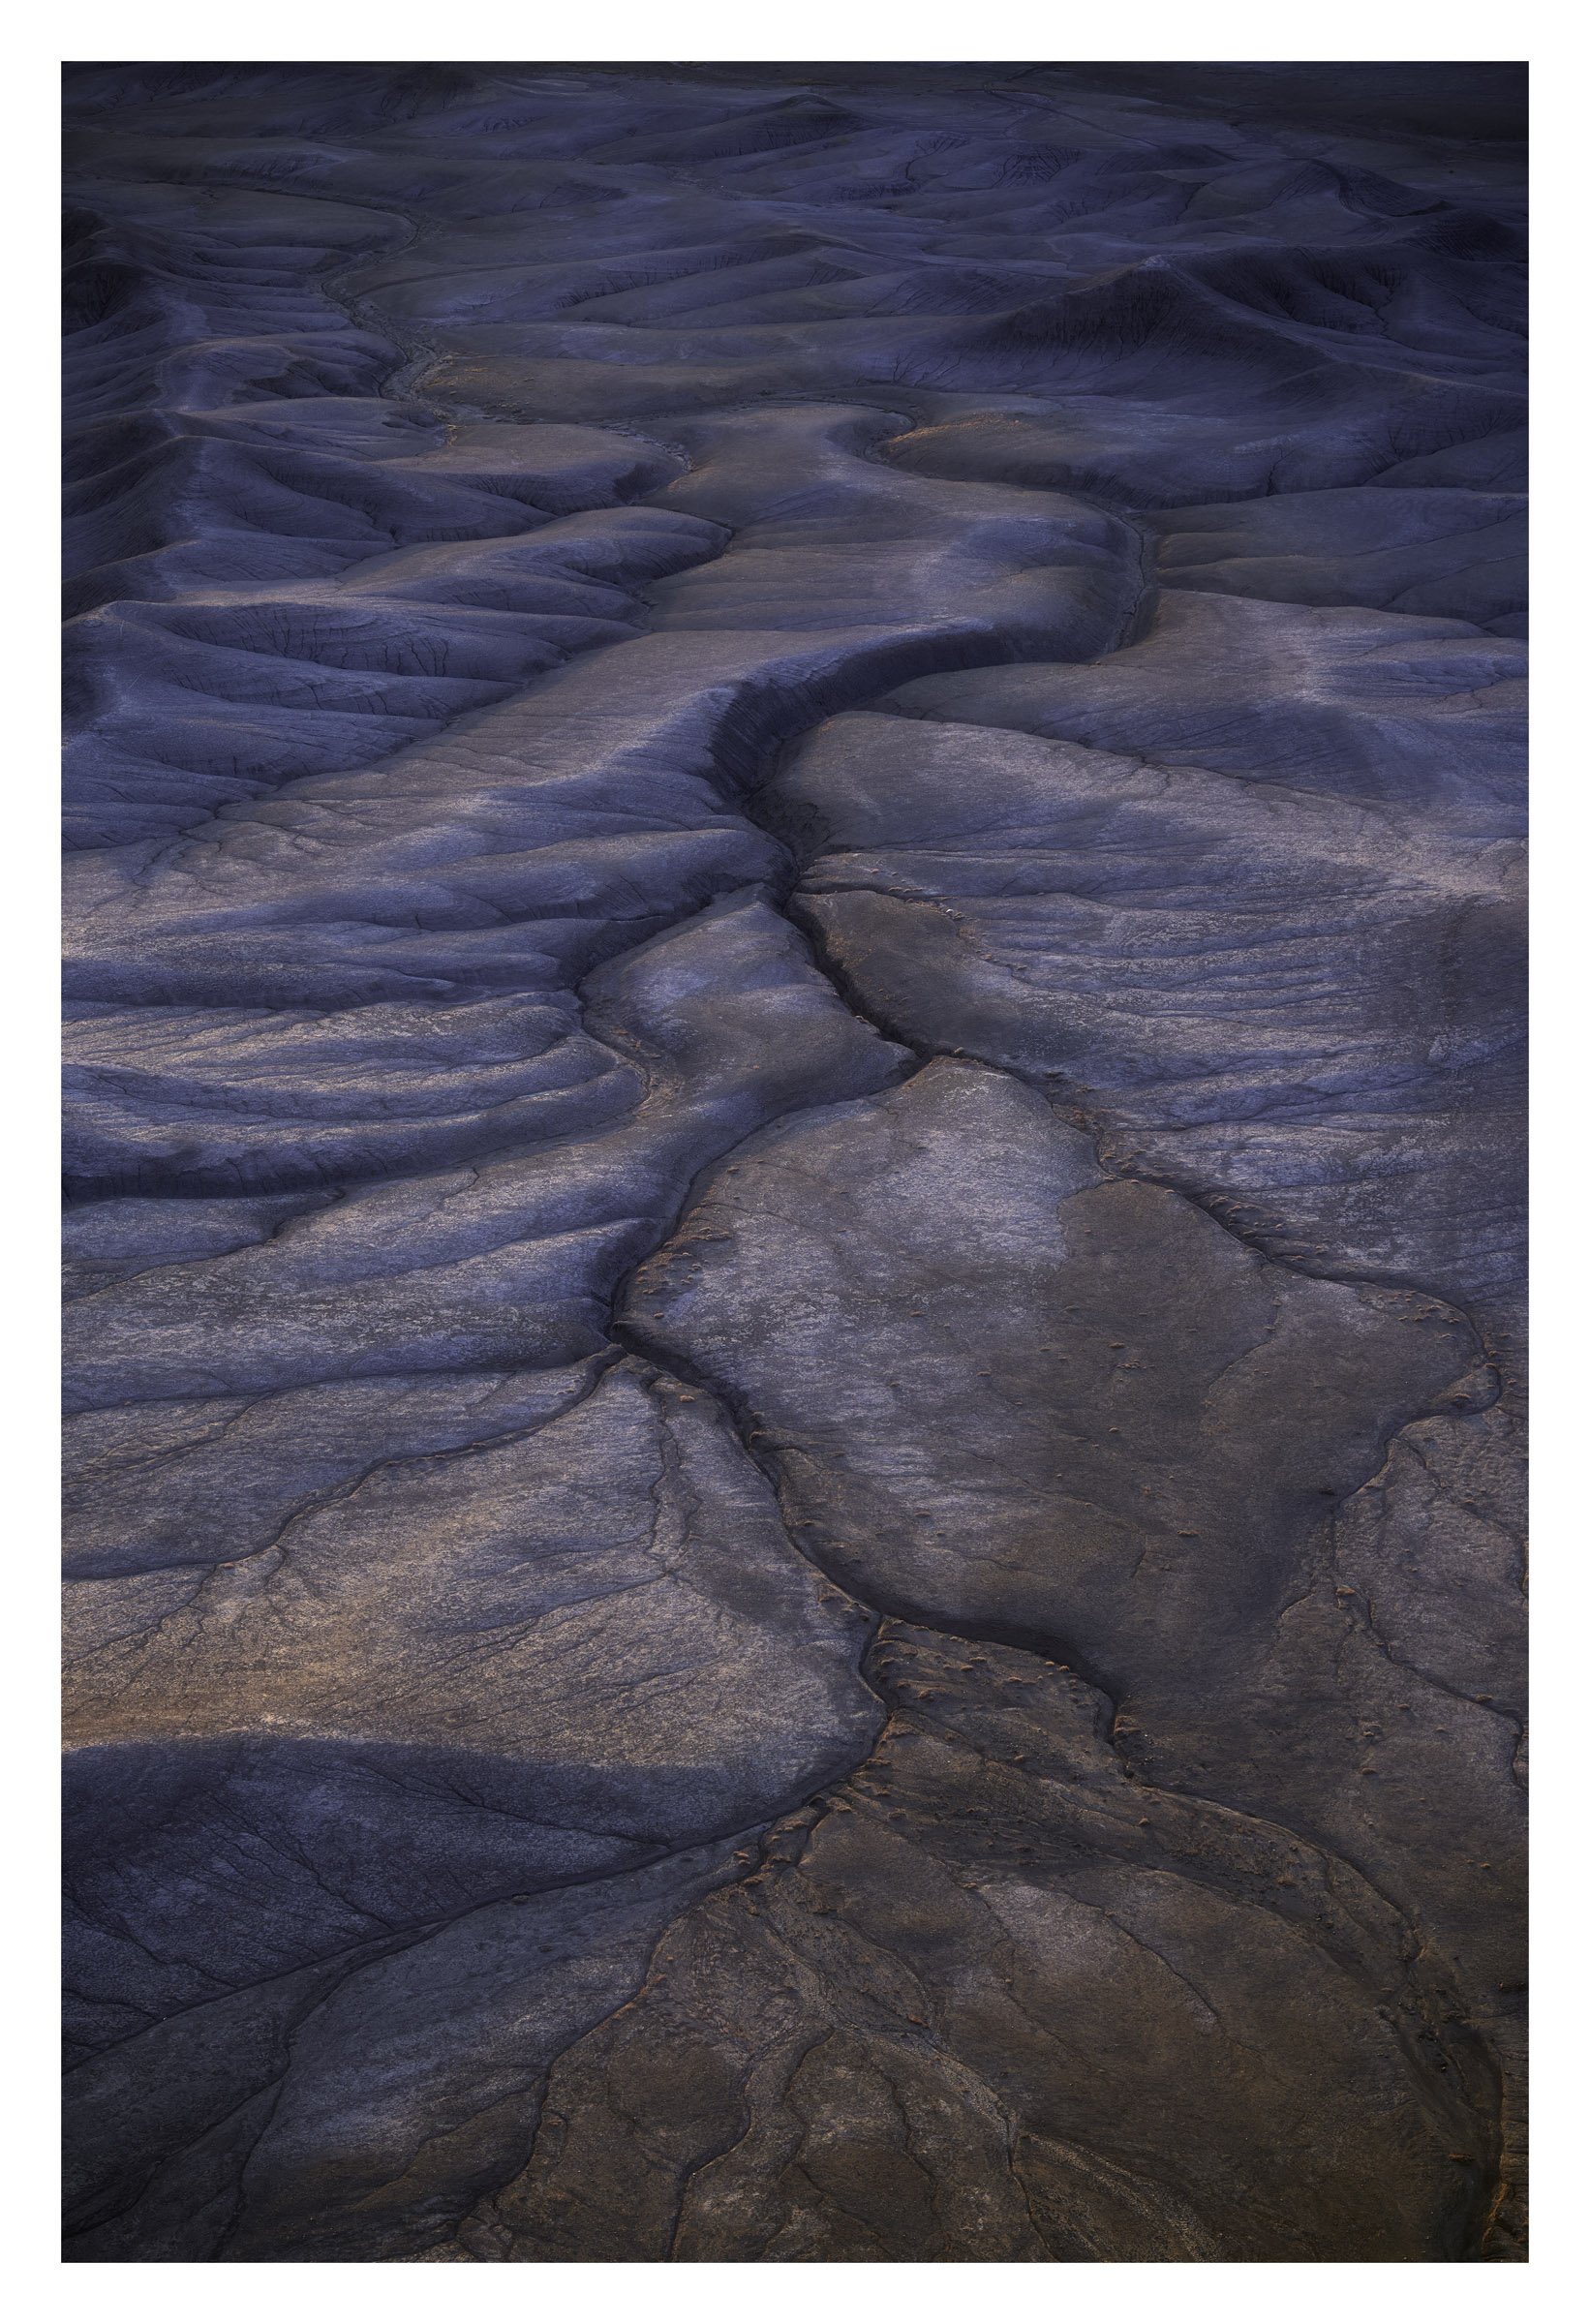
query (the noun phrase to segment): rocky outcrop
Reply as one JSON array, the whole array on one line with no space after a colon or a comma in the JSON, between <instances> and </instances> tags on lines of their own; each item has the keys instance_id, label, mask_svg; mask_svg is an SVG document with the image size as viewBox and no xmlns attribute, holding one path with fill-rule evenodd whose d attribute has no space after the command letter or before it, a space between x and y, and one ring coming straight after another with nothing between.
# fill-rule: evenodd
<instances>
[{"instance_id":1,"label":"rocky outcrop","mask_svg":"<svg viewBox=\"0 0 1590 2324\"><path fill-rule=\"evenodd\" d=\"M1325 68L275 66L76 68L69 76L68 2255L83 2261L1466 2261L1521 2257L1521 443L1518 154L1504 68Z\"/></svg>"}]
</instances>

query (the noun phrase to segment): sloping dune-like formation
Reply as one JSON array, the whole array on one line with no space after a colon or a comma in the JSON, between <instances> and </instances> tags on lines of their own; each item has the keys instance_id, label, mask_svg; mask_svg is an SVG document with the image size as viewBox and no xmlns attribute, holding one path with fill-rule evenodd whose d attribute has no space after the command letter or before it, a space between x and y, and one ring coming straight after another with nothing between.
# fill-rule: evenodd
<instances>
[{"instance_id":1,"label":"sloping dune-like formation","mask_svg":"<svg viewBox=\"0 0 1590 2324\"><path fill-rule=\"evenodd\" d=\"M1522 2257L1520 918L1523 441L1517 76L1511 67L504 66L75 67L68 85L69 2246L82 2261L1507 2261Z\"/></svg>"}]
</instances>

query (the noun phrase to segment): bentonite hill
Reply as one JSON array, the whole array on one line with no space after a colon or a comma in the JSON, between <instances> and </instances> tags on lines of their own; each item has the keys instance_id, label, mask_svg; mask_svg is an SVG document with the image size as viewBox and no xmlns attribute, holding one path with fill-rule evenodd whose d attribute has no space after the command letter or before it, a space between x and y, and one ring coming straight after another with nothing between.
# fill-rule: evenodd
<instances>
[{"instance_id":1,"label":"bentonite hill","mask_svg":"<svg viewBox=\"0 0 1590 2324\"><path fill-rule=\"evenodd\" d=\"M81 66L69 70L69 2236L82 2261L1475 2262L1521 2255L1519 945L1522 502L1520 70L1501 66Z\"/></svg>"}]
</instances>

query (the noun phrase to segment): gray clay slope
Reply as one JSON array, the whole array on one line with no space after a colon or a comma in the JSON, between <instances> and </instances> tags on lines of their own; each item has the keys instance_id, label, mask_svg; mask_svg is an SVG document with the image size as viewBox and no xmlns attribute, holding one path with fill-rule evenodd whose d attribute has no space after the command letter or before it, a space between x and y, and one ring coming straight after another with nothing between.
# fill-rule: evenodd
<instances>
[{"instance_id":1,"label":"gray clay slope","mask_svg":"<svg viewBox=\"0 0 1590 2324\"><path fill-rule=\"evenodd\" d=\"M81 67L69 75L70 2253L102 2261L1465 2261L1520 2257L1519 723L1522 665L1519 152L1509 68Z\"/></svg>"}]
</instances>

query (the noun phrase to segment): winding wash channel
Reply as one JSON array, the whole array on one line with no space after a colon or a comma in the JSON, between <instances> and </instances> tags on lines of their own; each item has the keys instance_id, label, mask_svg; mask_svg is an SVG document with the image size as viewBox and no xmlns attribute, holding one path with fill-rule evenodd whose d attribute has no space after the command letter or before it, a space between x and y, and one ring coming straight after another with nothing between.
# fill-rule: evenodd
<instances>
[{"instance_id":1,"label":"winding wash channel","mask_svg":"<svg viewBox=\"0 0 1590 2324\"><path fill-rule=\"evenodd\" d=\"M1521 2255L1519 1009L1522 437L1517 74L1512 67L79 67L69 72L70 2239L83 2261L1510 2261Z\"/></svg>"}]
</instances>

